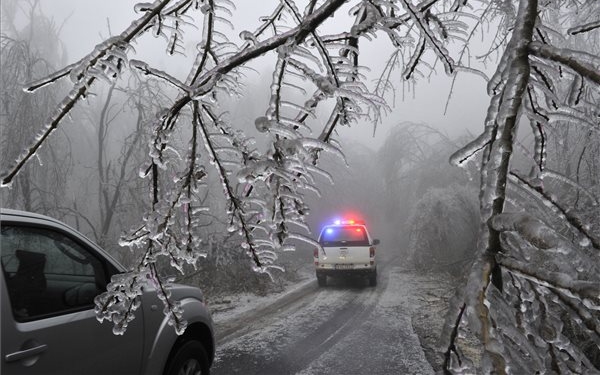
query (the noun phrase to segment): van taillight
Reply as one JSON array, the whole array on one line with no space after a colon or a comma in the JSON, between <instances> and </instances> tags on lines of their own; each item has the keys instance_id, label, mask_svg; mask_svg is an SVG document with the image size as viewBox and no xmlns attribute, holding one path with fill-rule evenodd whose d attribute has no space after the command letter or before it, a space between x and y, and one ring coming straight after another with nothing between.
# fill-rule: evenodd
<instances>
[{"instance_id":1,"label":"van taillight","mask_svg":"<svg viewBox=\"0 0 600 375\"><path fill-rule=\"evenodd\" d=\"M313 252L313 255L315 259L314 258L314 262L315 266L318 266L319 262L318 261L318 248L315 248Z\"/></svg>"},{"instance_id":2,"label":"van taillight","mask_svg":"<svg viewBox=\"0 0 600 375\"><path fill-rule=\"evenodd\" d=\"M375 256L375 247L370 247L369 252L369 257L372 258Z\"/></svg>"}]
</instances>

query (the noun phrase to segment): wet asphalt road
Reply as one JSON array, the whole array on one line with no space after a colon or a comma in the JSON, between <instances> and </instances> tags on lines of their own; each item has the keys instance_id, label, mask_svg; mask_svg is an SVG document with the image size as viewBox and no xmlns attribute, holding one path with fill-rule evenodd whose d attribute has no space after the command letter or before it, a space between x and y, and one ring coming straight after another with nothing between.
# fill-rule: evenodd
<instances>
[{"instance_id":1,"label":"wet asphalt road","mask_svg":"<svg viewBox=\"0 0 600 375\"><path fill-rule=\"evenodd\" d=\"M321 289L314 283L283 305L262 311L260 315L247 318L222 332L211 373L216 375L225 374L430 374L434 372L426 360L418 339L411 326L411 278L398 267L388 263L385 267L379 267L379 286L370 288L364 280L335 281L329 278L330 285Z\"/></svg>"}]
</instances>

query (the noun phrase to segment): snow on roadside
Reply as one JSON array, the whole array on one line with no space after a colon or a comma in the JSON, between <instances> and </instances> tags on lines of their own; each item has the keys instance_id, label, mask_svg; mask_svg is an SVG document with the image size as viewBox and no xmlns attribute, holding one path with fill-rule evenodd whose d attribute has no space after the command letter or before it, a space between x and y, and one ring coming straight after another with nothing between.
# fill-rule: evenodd
<instances>
[{"instance_id":1,"label":"snow on roadside","mask_svg":"<svg viewBox=\"0 0 600 375\"><path fill-rule=\"evenodd\" d=\"M428 361L431 365L436 373L442 372L443 357L440 345L440 337L448 310L451 297L453 296L460 282L448 274L442 273L432 273L430 274L414 274L410 282L413 295L410 302L413 309L410 319L414 331L419 338L420 344Z\"/></svg>"},{"instance_id":2,"label":"snow on roadside","mask_svg":"<svg viewBox=\"0 0 600 375\"><path fill-rule=\"evenodd\" d=\"M314 275L303 274L300 281L296 283L288 283L284 285L282 291L261 296L251 293L241 293L229 295L223 295L211 298L207 298L208 302L208 306L212 314L213 321L217 324L235 319L240 316L256 310L262 307L270 305L274 302L316 281Z\"/></svg>"},{"instance_id":3,"label":"snow on roadside","mask_svg":"<svg viewBox=\"0 0 600 375\"><path fill-rule=\"evenodd\" d=\"M412 325L417 346L421 347L427 360L414 361L420 363L426 362L432 367L418 367L421 374L440 371L442 359L439 352L438 341L449 299L452 295L457 282L445 274L421 274L411 270L392 269L392 283L380 297L373 313L387 322L386 331L393 331L397 333ZM215 296L208 300L208 305L211 310L217 330L228 335L230 322L245 321L251 316L284 299L316 282L313 272L301 272L300 282L289 282L280 285L281 291L262 296L251 293L245 293ZM269 331L264 333L258 341L269 341L264 338L276 334ZM274 331L289 324L283 318L283 323L275 325ZM415 352L409 355L397 353L401 357L405 356L416 359ZM314 363L307 371L318 369L318 363ZM321 301L321 308L323 303L335 303L336 297L330 301ZM409 338L405 332L398 337ZM418 365L414 362L410 367ZM311 309L310 305L304 309ZM256 341L252 345L259 345Z\"/></svg>"}]
</instances>

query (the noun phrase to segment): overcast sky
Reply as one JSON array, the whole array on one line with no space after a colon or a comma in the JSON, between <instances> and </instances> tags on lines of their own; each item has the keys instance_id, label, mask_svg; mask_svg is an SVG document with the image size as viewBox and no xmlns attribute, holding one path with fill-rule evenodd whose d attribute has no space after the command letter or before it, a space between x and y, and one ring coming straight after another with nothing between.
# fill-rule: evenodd
<instances>
[{"instance_id":1,"label":"overcast sky","mask_svg":"<svg viewBox=\"0 0 600 375\"><path fill-rule=\"evenodd\" d=\"M372 147L376 147L385 136L390 126L404 121L425 122L452 135L458 135L467 130L477 134L481 131L489 99L485 91L485 81L480 77L470 76L463 73L454 89L448 112L444 115L445 103L450 91L451 80L441 70L429 80L421 79L416 88L416 93L405 91L402 101L402 84L400 78L400 70L396 72L396 87L399 95L396 99L394 109L378 127L376 137L372 139L373 126L367 123L340 130L343 136L358 141L365 142ZM113 34L119 33L128 26L132 19L138 16L132 9L136 1L120 0L41 0L41 4L46 14L54 18L57 24L62 25L61 37L69 54L69 62L73 62L91 51L95 45L108 35L108 23ZM258 18L269 13L279 1L261 0L235 0L237 9L233 20L237 30L231 34L235 43L239 41L239 32L243 30L254 30L258 24ZM154 40L150 39L135 47L141 57L173 73L186 76L188 67L182 60L167 56L163 53L165 45L162 40ZM381 36L372 42L361 41L361 64L369 66L373 80L381 70L393 50L389 42ZM348 9L344 9L341 17L329 20L324 31L342 32L341 28L352 21L346 16ZM272 60L258 61L254 67L259 71L268 74ZM266 103L269 94L266 90L259 99ZM257 100L255 92L252 96L244 97L240 100ZM258 74L254 74L254 80L259 81ZM188 42L191 48L196 42ZM264 114L265 107L260 111Z\"/></svg>"}]
</instances>

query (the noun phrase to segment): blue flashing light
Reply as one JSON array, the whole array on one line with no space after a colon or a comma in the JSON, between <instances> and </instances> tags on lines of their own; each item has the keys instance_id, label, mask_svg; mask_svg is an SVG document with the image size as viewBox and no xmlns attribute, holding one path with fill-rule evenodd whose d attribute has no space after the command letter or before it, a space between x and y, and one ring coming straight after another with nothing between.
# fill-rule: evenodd
<instances>
[{"instance_id":1,"label":"blue flashing light","mask_svg":"<svg viewBox=\"0 0 600 375\"><path fill-rule=\"evenodd\" d=\"M326 230L326 234L331 234L333 233L333 229L331 228L327 228Z\"/></svg>"}]
</instances>

